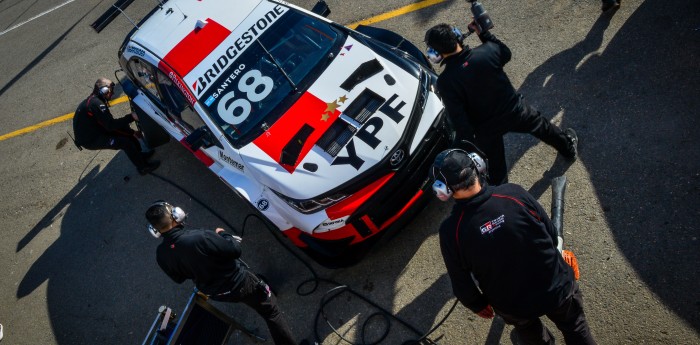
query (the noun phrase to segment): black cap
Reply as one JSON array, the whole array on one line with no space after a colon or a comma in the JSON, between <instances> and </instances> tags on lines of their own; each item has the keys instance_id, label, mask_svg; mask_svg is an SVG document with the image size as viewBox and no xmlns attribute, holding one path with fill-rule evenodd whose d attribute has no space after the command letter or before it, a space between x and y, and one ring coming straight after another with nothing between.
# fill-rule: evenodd
<instances>
[{"instance_id":1,"label":"black cap","mask_svg":"<svg viewBox=\"0 0 700 345\"><path fill-rule=\"evenodd\" d=\"M433 165L433 177L438 180L442 181L449 186L456 185L467 180L475 171L473 161L466 152L460 149L450 149L442 152L437 156Z\"/></svg>"}]
</instances>

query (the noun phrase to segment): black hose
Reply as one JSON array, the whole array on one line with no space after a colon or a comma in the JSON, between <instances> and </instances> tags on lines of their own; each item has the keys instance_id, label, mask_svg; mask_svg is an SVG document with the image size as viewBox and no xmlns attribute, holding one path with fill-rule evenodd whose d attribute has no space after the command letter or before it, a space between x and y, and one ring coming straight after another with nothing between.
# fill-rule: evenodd
<instances>
[{"instance_id":1,"label":"black hose","mask_svg":"<svg viewBox=\"0 0 700 345\"><path fill-rule=\"evenodd\" d=\"M453 304L445 316L431 329L424 334L406 321L398 317L368 298L345 285L330 279L320 277L313 267L293 249L289 247L288 243L281 235L277 229L273 229L267 221L254 213L249 213L244 219L240 233L236 231L234 227L215 211L189 192L174 182L164 177L154 173L149 174L177 188L218 218L238 235L243 236L249 219L254 218L258 219L280 244L301 263L308 269L312 277L301 282L297 287L296 291L299 296L307 296L313 294L318 288L321 282L335 286L324 294L314 320L314 335L317 342L322 341L317 327L320 316L324 318L325 322L338 337L349 344L358 345L375 345L381 343L390 333L392 319L399 323L419 337L418 339L405 342L401 345L419 344L424 341L428 344L438 344L427 338L442 325L452 313L457 305L457 299ZM380 311L369 315L361 327L361 343L357 344L343 337L331 323L326 315L324 307L343 293L350 293ZM367 342L365 331L372 320L379 317L385 324L384 331L378 339L372 342ZM312 284L307 292L301 289L308 284Z\"/></svg>"}]
</instances>

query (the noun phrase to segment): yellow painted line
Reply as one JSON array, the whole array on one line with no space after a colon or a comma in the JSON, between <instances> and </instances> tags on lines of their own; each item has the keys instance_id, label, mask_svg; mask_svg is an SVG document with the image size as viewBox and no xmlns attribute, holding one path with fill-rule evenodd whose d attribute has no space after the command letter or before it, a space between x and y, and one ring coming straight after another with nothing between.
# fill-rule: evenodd
<instances>
[{"instance_id":1,"label":"yellow painted line","mask_svg":"<svg viewBox=\"0 0 700 345\"><path fill-rule=\"evenodd\" d=\"M69 113L28 127L0 136L0 141L1 141L35 131L41 128L49 126L72 119L74 117L74 113ZM114 105L122 103L128 101L128 96L123 96L110 101L110 105Z\"/></svg>"},{"instance_id":2,"label":"yellow painted line","mask_svg":"<svg viewBox=\"0 0 700 345\"><path fill-rule=\"evenodd\" d=\"M386 20L418 10L441 3L448 0L425 0L409 5L405 6L395 10L388 12L360 21L346 25L352 29L354 29L360 25L368 25Z\"/></svg>"},{"instance_id":3,"label":"yellow painted line","mask_svg":"<svg viewBox=\"0 0 700 345\"><path fill-rule=\"evenodd\" d=\"M444 2L449 0L425 0L407 6L366 19L346 25L352 29L356 28L360 25L368 25L386 20L415 11ZM0 141L8 139L28 133L49 126L72 119L75 113L70 113L37 124L0 136ZM115 105L129 100L125 95L110 102L110 105Z\"/></svg>"}]
</instances>

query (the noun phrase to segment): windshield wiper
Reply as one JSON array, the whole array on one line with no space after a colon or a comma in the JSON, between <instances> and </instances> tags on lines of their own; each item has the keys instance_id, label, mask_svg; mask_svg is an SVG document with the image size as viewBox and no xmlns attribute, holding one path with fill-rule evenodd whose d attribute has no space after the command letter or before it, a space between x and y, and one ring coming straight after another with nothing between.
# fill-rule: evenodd
<instances>
[{"instance_id":1,"label":"windshield wiper","mask_svg":"<svg viewBox=\"0 0 700 345\"><path fill-rule=\"evenodd\" d=\"M279 65L274 57L262 43L260 40L256 41L265 52L267 55L272 61L276 67L285 77L288 81L292 88L294 93L298 92L298 88L297 87L290 77L283 68Z\"/></svg>"}]
</instances>

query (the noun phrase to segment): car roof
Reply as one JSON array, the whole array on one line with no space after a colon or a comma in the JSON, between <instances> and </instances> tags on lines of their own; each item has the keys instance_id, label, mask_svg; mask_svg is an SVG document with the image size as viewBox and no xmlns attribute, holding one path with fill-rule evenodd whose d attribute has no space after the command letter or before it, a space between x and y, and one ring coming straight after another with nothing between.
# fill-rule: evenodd
<instances>
[{"instance_id":1,"label":"car roof","mask_svg":"<svg viewBox=\"0 0 700 345\"><path fill-rule=\"evenodd\" d=\"M131 36L130 40L137 43L150 51L162 60L169 52L186 38L195 36L199 30L196 27L198 21L213 21L224 28L231 32L248 16L255 7L266 0L170 0L162 5L162 9L155 11L145 22L141 23L138 30ZM206 44L206 37L194 41L190 49L197 49L199 44ZM175 71L182 75L186 71Z\"/></svg>"}]
</instances>

